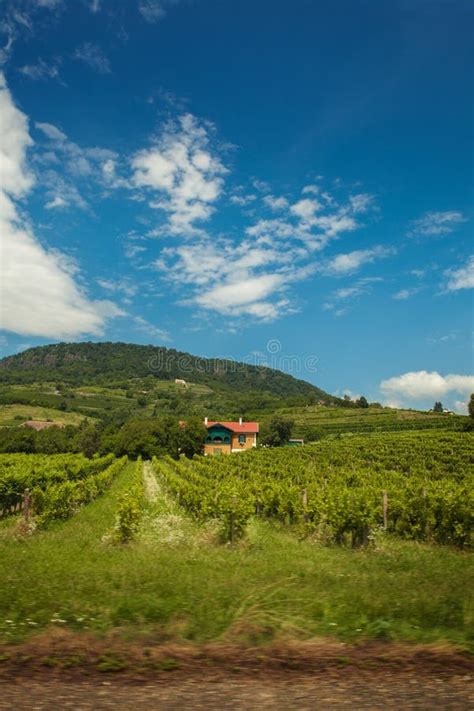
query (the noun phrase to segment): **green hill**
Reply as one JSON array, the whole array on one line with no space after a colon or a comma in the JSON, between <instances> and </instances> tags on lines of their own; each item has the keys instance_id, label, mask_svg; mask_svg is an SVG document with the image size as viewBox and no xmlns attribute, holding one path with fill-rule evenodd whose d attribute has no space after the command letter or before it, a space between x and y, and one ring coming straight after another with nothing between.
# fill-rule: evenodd
<instances>
[{"instance_id":1,"label":"green hill","mask_svg":"<svg viewBox=\"0 0 474 711\"><path fill-rule=\"evenodd\" d=\"M28 349L21 353L0 360L0 405L26 405L72 411L91 417L107 420L123 421L135 416L143 417L162 414L175 414L179 416L202 415L207 414L221 418L249 416L253 413L272 412L281 407L292 407L318 403L333 404L341 401L317 387L277 370L223 359L207 359L160 347L118 343L62 343ZM176 379L185 380L185 385L175 383Z\"/></svg>"},{"instance_id":2,"label":"green hill","mask_svg":"<svg viewBox=\"0 0 474 711\"><path fill-rule=\"evenodd\" d=\"M0 382L26 383L40 380L63 379L69 383L109 385L115 381L152 376L160 380L169 381L177 378L208 385L236 388L239 392L257 390L282 397L301 396L319 398L328 402L336 399L313 385L271 368L251 365L223 359L208 359L162 347L109 342L99 343L84 342L80 343L63 343L32 348L18 354L0 359Z\"/></svg>"}]
</instances>

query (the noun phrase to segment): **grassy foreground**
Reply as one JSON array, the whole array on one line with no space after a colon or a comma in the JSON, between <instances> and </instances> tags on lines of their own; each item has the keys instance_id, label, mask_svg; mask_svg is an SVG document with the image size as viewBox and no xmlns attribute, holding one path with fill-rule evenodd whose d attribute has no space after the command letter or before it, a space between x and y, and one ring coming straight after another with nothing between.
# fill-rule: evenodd
<instances>
[{"instance_id":1,"label":"grassy foreground","mask_svg":"<svg viewBox=\"0 0 474 711\"><path fill-rule=\"evenodd\" d=\"M131 479L133 468L130 464L106 495L90 504L73 518L27 538L15 539L10 535L11 525L0 530L0 641L18 641L39 630L53 626L102 633L117 628L130 639L151 633L156 641L187 640L198 642L214 640L259 644L282 638L305 639L331 635L351 642L375 638L419 642L449 641L467 649L472 646L474 613L472 595L474 576L471 556L451 549L380 539L370 550L360 551L324 547L300 540L263 522L252 522L245 541L233 547L216 545L204 536L193 536L193 526L185 526L186 536L168 536L166 544L153 535L125 546L105 544L102 539L113 524L119 496Z\"/></svg>"}]
</instances>

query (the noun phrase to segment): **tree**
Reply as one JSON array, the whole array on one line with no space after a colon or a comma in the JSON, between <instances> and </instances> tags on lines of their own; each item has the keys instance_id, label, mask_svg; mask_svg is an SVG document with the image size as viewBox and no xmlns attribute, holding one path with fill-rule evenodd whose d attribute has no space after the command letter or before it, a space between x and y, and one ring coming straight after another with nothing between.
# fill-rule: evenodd
<instances>
[{"instance_id":1,"label":"tree","mask_svg":"<svg viewBox=\"0 0 474 711\"><path fill-rule=\"evenodd\" d=\"M32 429L20 427L18 428L9 427L0 429L0 452L3 453L18 452L31 453L35 451L35 444L36 434Z\"/></svg>"},{"instance_id":2,"label":"tree","mask_svg":"<svg viewBox=\"0 0 474 711\"><path fill-rule=\"evenodd\" d=\"M288 443L288 441L291 436L294 425L294 422L281 417L274 417L269 424L267 433L263 438L263 443L272 446L282 446Z\"/></svg>"},{"instance_id":3,"label":"tree","mask_svg":"<svg viewBox=\"0 0 474 711\"><path fill-rule=\"evenodd\" d=\"M50 427L36 433L35 451L39 453L54 454L65 452L68 450L68 435L63 428L55 427Z\"/></svg>"},{"instance_id":4,"label":"tree","mask_svg":"<svg viewBox=\"0 0 474 711\"><path fill-rule=\"evenodd\" d=\"M362 396L356 401L356 405L361 408L368 408L369 406L367 399L363 396Z\"/></svg>"},{"instance_id":5,"label":"tree","mask_svg":"<svg viewBox=\"0 0 474 711\"><path fill-rule=\"evenodd\" d=\"M472 395L471 393L470 399L468 404L468 408L469 416L474 419L474 392Z\"/></svg>"},{"instance_id":6,"label":"tree","mask_svg":"<svg viewBox=\"0 0 474 711\"><path fill-rule=\"evenodd\" d=\"M438 401L434 403L433 412L439 413L443 413L443 406L441 402Z\"/></svg>"},{"instance_id":7,"label":"tree","mask_svg":"<svg viewBox=\"0 0 474 711\"><path fill-rule=\"evenodd\" d=\"M183 454L187 457L191 457L195 454L201 454L207 433L207 430L200 417L192 417L187 420L185 426L181 425L178 437L178 443L179 453Z\"/></svg>"},{"instance_id":8,"label":"tree","mask_svg":"<svg viewBox=\"0 0 474 711\"><path fill-rule=\"evenodd\" d=\"M86 456L90 458L97 452L99 451L101 441L99 428L94 425L86 425L79 430L75 441L75 448Z\"/></svg>"}]
</instances>

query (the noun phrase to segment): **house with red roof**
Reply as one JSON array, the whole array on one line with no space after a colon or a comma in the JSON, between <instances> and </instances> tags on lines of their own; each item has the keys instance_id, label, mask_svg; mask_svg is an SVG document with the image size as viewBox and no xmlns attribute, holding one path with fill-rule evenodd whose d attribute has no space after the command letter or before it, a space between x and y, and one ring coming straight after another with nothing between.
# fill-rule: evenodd
<instances>
[{"instance_id":1,"label":"house with red roof","mask_svg":"<svg viewBox=\"0 0 474 711\"><path fill-rule=\"evenodd\" d=\"M257 446L257 437L259 430L259 424L256 422L243 422L241 417L238 422L226 421L210 421L206 416L204 423L207 429L207 436L205 441L204 452L205 455L223 454L229 454L244 451L253 448Z\"/></svg>"}]
</instances>

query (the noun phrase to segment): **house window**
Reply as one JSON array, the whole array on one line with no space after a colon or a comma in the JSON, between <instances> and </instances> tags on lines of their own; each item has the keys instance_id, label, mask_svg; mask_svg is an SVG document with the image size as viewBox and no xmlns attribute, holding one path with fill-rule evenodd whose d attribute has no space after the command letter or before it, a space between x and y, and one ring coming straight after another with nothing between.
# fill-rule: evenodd
<instances>
[{"instance_id":1,"label":"house window","mask_svg":"<svg viewBox=\"0 0 474 711\"><path fill-rule=\"evenodd\" d=\"M240 434L238 438L239 444L245 444L246 442L246 435L242 434Z\"/></svg>"}]
</instances>

